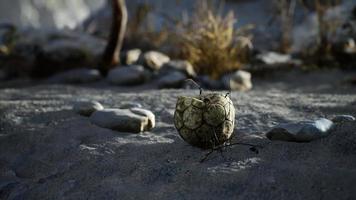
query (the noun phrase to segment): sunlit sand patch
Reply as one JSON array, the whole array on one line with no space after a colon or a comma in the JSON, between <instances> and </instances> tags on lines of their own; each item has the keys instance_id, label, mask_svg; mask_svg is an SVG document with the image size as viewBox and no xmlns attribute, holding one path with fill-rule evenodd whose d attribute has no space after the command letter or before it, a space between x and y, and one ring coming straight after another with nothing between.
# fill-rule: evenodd
<instances>
[{"instance_id":1,"label":"sunlit sand patch","mask_svg":"<svg viewBox=\"0 0 356 200\"><path fill-rule=\"evenodd\" d=\"M258 165L261 161L261 159L256 157L252 158L248 158L244 160L238 161L237 162L223 163L217 166L208 168L208 172L213 173L235 173L240 171L245 170L254 166Z\"/></svg>"}]
</instances>

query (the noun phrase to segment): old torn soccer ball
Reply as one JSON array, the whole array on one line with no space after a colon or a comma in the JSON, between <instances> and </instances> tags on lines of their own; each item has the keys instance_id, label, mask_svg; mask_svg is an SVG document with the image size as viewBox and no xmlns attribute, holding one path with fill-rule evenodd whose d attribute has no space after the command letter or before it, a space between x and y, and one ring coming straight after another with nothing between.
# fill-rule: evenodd
<instances>
[{"instance_id":1,"label":"old torn soccer ball","mask_svg":"<svg viewBox=\"0 0 356 200\"><path fill-rule=\"evenodd\" d=\"M225 95L214 93L202 95L198 97L189 97L183 96L179 97L176 106L174 117L174 124L180 135L185 141L194 146L202 148L213 148L226 142L232 135L234 129L235 113L235 109L231 100L227 95Z\"/></svg>"}]
</instances>

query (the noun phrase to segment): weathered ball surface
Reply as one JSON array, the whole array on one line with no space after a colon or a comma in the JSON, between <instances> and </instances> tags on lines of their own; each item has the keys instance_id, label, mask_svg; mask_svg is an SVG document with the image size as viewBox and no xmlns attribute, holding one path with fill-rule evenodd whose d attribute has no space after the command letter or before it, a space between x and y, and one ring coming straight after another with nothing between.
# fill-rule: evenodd
<instances>
[{"instance_id":1,"label":"weathered ball surface","mask_svg":"<svg viewBox=\"0 0 356 200\"><path fill-rule=\"evenodd\" d=\"M212 148L225 143L232 135L234 129L235 113L235 109L231 100L228 96L215 93L211 93L198 96L199 97L188 97L184 96L178 97L178 99L174 116L174 124L180 135L185 141L194 146L202 148Z\"/></svg>"}]
</instances>

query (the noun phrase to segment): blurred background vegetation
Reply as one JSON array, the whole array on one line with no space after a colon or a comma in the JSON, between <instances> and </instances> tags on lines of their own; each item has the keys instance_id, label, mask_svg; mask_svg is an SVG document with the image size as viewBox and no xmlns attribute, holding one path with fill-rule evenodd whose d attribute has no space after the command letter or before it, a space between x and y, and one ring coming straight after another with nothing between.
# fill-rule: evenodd
<instances>
[{"instance_id":1,"label":"blurred background vegetation","mask_svg":"<svg viewBox=\"0 0 356 200\"><path fill-rule=\"evenodd\" d=\"M215 79L238 69L244 69L252 71L270 67L288 66L306 69L333 68L354 69L356 58L356 0L204 0L177 0L173 1L157 0L126 0L129 15L123 51L139 48L142 52L153 50L162 52L174 59L188 60L193 66L197 73L207 75ZM43 77L58 71L84 66L91 68L97 67L110 32L111 18L110 0L27 0L0 0L0 67L13 76L33 75Z\"/></svg>"}]
</instances>

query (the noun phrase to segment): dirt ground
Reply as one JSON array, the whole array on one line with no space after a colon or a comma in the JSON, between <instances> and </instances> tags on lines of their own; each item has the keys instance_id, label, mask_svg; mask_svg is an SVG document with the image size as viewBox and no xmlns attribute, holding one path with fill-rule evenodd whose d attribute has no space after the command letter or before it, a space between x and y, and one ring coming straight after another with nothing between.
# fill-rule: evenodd
<instances>
[{"instance_id":1,"label":"dirt ground","mask_svg":"<svg viewBox=\"0 0 356 200\"><path fill-rule=\"evenodd\" d=\"M232 141L246 142L263 146L257 155L244 146L234 146L212 154L204 163L199 162L209 152L190 146L180 138L173 124L173 115L177 96L198 94L198 90L155 90L154 85L130 88L113 87L103 83L83 85L52 85L28 82L20 84L8 83L1 84L0 95L0 199L346 199L354 199L356 195L356 122L351 122L336 126L329 137L308 143L293 143L268 140L264 135L270 128L279 123L323 117L330 118L339 114L348 114L356 116L356 86L349 85L345 81L356 73L333 71L308 72L299 72L287 74L276 73L254 80L254 89L249 92L233 92L231 97L237 110L235 133ZM71 109L73 102L84 99L98 100L106 107L114 108L129 102L138 102L155 114L157 125L152 131L139 134L121 133L98 127L90 123L89 119L75 114Z\"/></svg>"}]
</instances>

